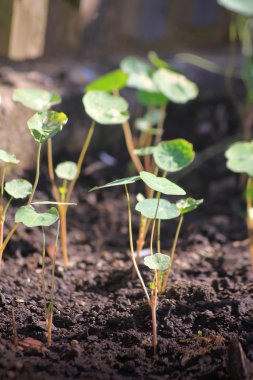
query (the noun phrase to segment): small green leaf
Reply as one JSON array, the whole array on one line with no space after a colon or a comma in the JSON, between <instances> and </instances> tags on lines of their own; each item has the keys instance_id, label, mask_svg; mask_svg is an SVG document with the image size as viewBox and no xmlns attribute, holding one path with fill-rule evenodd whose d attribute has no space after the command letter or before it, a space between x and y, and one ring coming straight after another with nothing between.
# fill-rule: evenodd
<instances>
[{"instance_id":1,"label":"small green leaf","mask_svg":"<svg viewBox=\"0 0 253 380\"><path fill-rule=\"evenodd\" d=\"M115 90L119 90L125 87L127 82L128 76L126 73L121 70L115 70L107 74L100 77L86 86L86 91L97 90L101 91L112 92Z\"/></svg>"},{"instance_id":2,"label":"small green leaf","mask_svg":"<svg viewBox=\"0 0 253 380\"><path fill-rule=\"evenodd\" d=\"M169 256L161 253L155 253L155 254L148 256L144 258L144 264L149 268L153 270L166 271L171 265L171 261Z\"/></svg>"},{"instance_id":3,"label":"small green leaf","mask_svg":"<svg viewBox=\"0 0 253 380\"><path fill-rule=\"evenodd\" d=\"M147 107L166 106L168 103L169 102L168 98L156 89L156 91L154 92L147 91L143 90L139 90L137 93L137 101L141 104Z\"/></svg>"},{"instance_id":4,"label":"small green leaf","mask_svg":"<svg viewBox=\"0 0 253 380\"><path fill-rule=\"evenodd\" d=\"M155 84L159 90L161 92L170 100L175 103L185 103L197 97L198 93L198 89L197 85L193 82L187 79L184 75L171 71L164 69L158 69L153 76L153 79Z\"/></svg>"},{"instance_id":5,"label":"small green leaf","mask_svg":"<svg viewBox=\"0 0 253 380\"><path fill-rule=\"evenodd\" d=\"M59 216L57 209L54 207L51 208L47 211L43 213L39 213L30 205L26 206L23 206L18 209L15 215L15 223L22 223L27 227L47 227L53 224L58 220Z\"/></svg>"},{"instance_id":6,"label":"small green leaf","mask_svg":"<svg viewBox=\"0 0 253 380\"><path fill-rule=\"evenodd\" d=\"M177 206L179 210L181 215L192 211L196 209L199 205L203 203L203 199L196 200L192 198L185 198L187 199L182 199L176 202L176 206Z\"/></svg>"},{"instance_id":7,"label":"small green leaf","mask_svg":"<svg viewBox=\"0 0 253 380\"><path fill-rule=\"evenodd\" d=\"M123 59L120 65L121 70L125 72L128 76L127 86L130 87L153 92L157 91L157 89L153 82L151 76L152 72L152 68L149 64L142 60L138 58L129 56Z\"/></svg>"},{"instance_id":8,"label":"small green leaf","mask_svg":"<svg viewBox=\"0 0 253 380\"><path fill-rule=\"evenodd\" d=\"M32 184L28 181L24 179L15 179L5 183L5 191L11 196L16 199L21 199L26 198L30 193L31 195L32 188Z\"/></svg>"},{"instance_id":9,"label":"small green leaf","mask_svg":"<svg viewBox=\"0 0 253 380\"><path fill-rule=\"evenodd\" d=\"M155 148L154 153L154 159L156 164L159 168L168 172L176 172L186 167L193 161L195 154L193 150L193 145L187 141L183 139L175 139L173 140L163 141Z\"/></svg>"},{"instance_id":10,"label":"small green leaf","mask_svg":"<svg viewBox=\"0 0 253 380\"><path fill-rule=\"evenodd\" d=\"M148 187L149 187L155 191L168 195L185 195L186 193L183 189L171 181L167 179L162 177L158 177L151 173L145 171L141 171L143 172L140 172L140 177Z\"/></svg>"},{"instance_id":11,"label":"small green leaf","mask_svg":"<svg viewBox=\"0 0 253 380\"><path fill-rule=\"evenodd\" d=\"M224 7L229 10L237 13L240 14L251 17L253 16L253 4L252 0L217 0L218 4Z\"/></svg>"},{"instance_id":12,"label":"small green leaf","mask_svg":"<svg viewBox=\"0 0 253 380\"><path fill-rule=\"evenodd\" d=\"M176 204L173 204L168 201L164 199L160 199L158 209L157 211L158 199L154 198L150 198L152 199L145 199L137 203L136 208L135 206L136 211L139 211L143 216L147 218L154 219L156 215L156 219L166 220L175 218L179 216L180 214L179 210L176 206Z\"/></svg>"},{"instance_id":13,"label":"small green leaf","mask_svg":"<svg viewBox=\"0 0 253 380\"><path fill-rule=\"evenodd\" d=\"M37 143L42 143L52 138L62 130L64 125L66 124L68 120L66 115L63 113L58 113L54 111L49 111L45 112L38 112L29 119L27 124L34 139Z\"/></svg>"},{"instance_id":14,"label":"small green leaf","mask_svg":"<svg viewBox=\"0 0 253 380\"><path fill-rule=\"evenodd\" d=\"M70 181L74 179L77 173L77 165L75 162L69 161L65 161L65 162L58 164L55 170L57 177L63 179L68 180Z\"/></svg>"},{"instance_id":15,"label":"small green leaf","mask_svg":"<svg viewBox=\"0 0 253 380\"><path fill-rule=\"evenodd\" d=\"M244 141L242 142L237 142L231 145L225 153L225 157L227 158L227 162L226 164L227 168L234 172L239 173L245 173L249 175L249 176L253 176L253 141L249 142Z\"/></svg>"},{"instance_id":16,"label":"small green leaf","mask_svg":"<svg viewBox=\"0 0 253 380\"><path fill-rule=\"evenodd\" d=\"M150 61L155 67L160 68L169 69L169 70L173 68L166 62L167 61L161 59L154 51L150 51L148 54L148 57Z\"/></svg>"},{"instance_id":17,"label":"small green leaf","mask_svg":"<svg viewBox=\"0 0 253 380\"><path fill-rule=\"evenodd\" d=\"M3 150L0 150L0 161L2 161L6 163L7 164L17 164L21 161L17 159L16 156Z\"/></svg>"},{"instance_id":18,"label":"small green leaf","mask_svg":"<svg viewBox=\"0 0 253 380\"><path fill-rule=\"evenodd\" d=\"M123 98L119 96L115 96L103 91L90 91L83 96L83 102L85 109L86 113L94 120L99 123L104 125L111 124L121 124L128 120L129 116L128 109L128 103Z\"/></svg>"},{"instance_id":19,"label":"small green leaf","mask_svg":"<svg viewBox=\"0 0 253 380\"><path fill-rule=\"evenodd\" d=\"M54 105L58 104L61 102L61 98L58 94L54 93L41 89L26 88L28 89L15 89L12 98L13 100L21 103L25 106L33 110L38 111L47 111L51 107Z\"/></svg>"},{"instance_id":20,"label":"small green leaf","mask_svg":"<svg viewBox=\"0 0 253 380\"><path fill-rule=\"evenodd\" d=\"M135 149L134 152L136 155L141 156L152 155L154 151L155 147L151 146L150 147L146 147L138 149Z\"/></svg>"},{"instance_id":21,"label":"small green leaf","mask_svg":"<svg viewBox=\"0 0 253 380\"><path fill-rule=\"evenodd\" d=\"M134 177L129 177L121 179L118 179L108 183L102 186L98 186L93 188L89 190L89 192L103 188L111 187L116 186L128 185L129 184L135 183L135 182L140 180L140 176L132 176Z\"/></svg>"}]
</instances>

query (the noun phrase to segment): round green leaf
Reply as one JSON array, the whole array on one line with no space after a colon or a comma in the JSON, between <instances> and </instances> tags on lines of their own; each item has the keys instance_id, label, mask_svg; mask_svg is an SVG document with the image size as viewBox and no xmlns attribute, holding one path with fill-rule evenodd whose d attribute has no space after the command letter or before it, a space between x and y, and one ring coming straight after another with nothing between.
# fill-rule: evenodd
<instances>
[{"instance_id":1,"label":"round green leaf","mask_svg":"<svg viewBox=\"0 0 253 380\"><path fill-rule=\"evenodd\" d=\"M0 161L2 161L6 163L7 164L17 164L21 161L17 159L16 156L3 150L0 150Z\"/></svg>"},{"instance_id":2,"label":"round green leaf","mask_svg":"<svg viewBox=\"0 0 253 380\"><path fill-rule=\"evenodd\" d=\"M253 141L249 142L237 142L231 145L225 153L225 157L227 158L227 162L226 164L227 168L234 172L239 173L245 173L249 175L249 176L253 176Z\"/></svg>"},{"instance_id":3,"label":"round green leaf","mask_svg":"<svg viewBox=\"0 0 253 380\"><path fill-rule=\"evenodd\" d=\"M161 253L155 253L155 254L148 256L144 258L144 264L149 268L153 270L166 271L171 265L171 261L169 256Z\"/></svg>"},{"instance_id":4,"label":"round green leaf","mask_svg":"<svg viewBox=\"0 0 253 380\"><path fill-rule=\"evenodd\" d=\"M121 70L115 70L107 74L100 77L86 86L86 91L97 90L101 91L112 92L115 90L119 90L125 87L127 82L128 76L126 73Z\"/></svg>"},{"instance_id":5,"label":"round green leaf","mask_svg":"<svg viewBox=\"0 0 253 380\"><path fill-rule=\"evenodd\" d=\"M151 146L150 147L146 147L138 149L135 149L134 152L136 155L141 156L152 155L154 151L155 147Z\"/></svg>"},{"instance_id":6,"label":"round green leaf","mask_svg":"<svg viewBox=\"0 0 253 380\"><path fill-rule=\"evenodd\" d=\"M11 196L16 199L22 199L26 197L31 193L32 189L32 184L28 181L24 179L15 179L5 183L5 191Z\"/></svg>"},{"instance_id":7,"label":"round green leaf","mask_svg":"<svg viewBox=\"0 0 253 380\"><path fill-rule=\"evenodd\" d=\"M58 164L55 170L57 177L63 179L68 180L70 181L74 179L77 173L77 166L75 162L69 161L68 161Z\"/></svg>"},{"instance_id":8,"label":"round green leaf","mask_svg":"<svg viewBox=\"0 0 253 380\"><path fill-rule=\"evenodd\" d=\"M132 56L124 58L120 64L121 70L125 72L128 76L127 86L130 87L148 91L157 91L157 89L153 82L152 77L151 79L152 68L149 64L142 60L138 58Z\"/></svg>"},{"instance_id":9,"label":"round green leaf","mask_svg":"<svg viewBox=\"0 0 253 380\"><path fill-rule=\"evenodd\" d=\"M13 100L21 103L25 106L33 110L38 111L47 111L51 107L54 105L58 104L61 102L61 98L58 94L54 93L41 89L26 88L28 89L15 89L12 98Z\"/></svg>"},{"instance_id":10,"label":"round green leaf","mask_svg":"<svg viewBox=\"0 0 253 380\"><path fill-rule=\"evenodd\" d=\"M175 103L185 103L197 97L198 93L198 89L197 85L193 82L187 79L184 75L171 71L164 69L159 69L154 73L153 78L155 84L159 90L161 92L170 100Z\"/></svg>"},{"instance_id":11,"label":"round green leaf","mask_svg":"<svg viewBox=\"0 0 253 380\"><path fill-rule=\"evenodd\" d=\"M84 107L86 112L92 119L101 124L107 125L108 124L121 124L128 120L129 116L128 109L128 103L122 97L109 94L103 91L90 91L84 95L83 100Z\"/></svg>"},{"instance_id":12,"label":"round green leaf","mask_svg":"<svg viewBox=\"0 0 253 380\"><path fill-rule=\"evenodd\" d=\"M159 93L156 89L156 92L145 91L143 90L139 90L137 93L137 101L143 105L148 107L157 106L163 106L167 105L168 101L169 101L167 97L160 92Z\"/></svg>"},{"instance_id":13,"label":"round green leaf","mask_svg":"<svg viewBox=\"0 0 253 380\"><path fill-rule=\"evenodd\" d=\"M252 0L217 0L218 4L222 6L231 11L247 16L252 17L253 15L253 4Z\"/></svg>"},{"instance_id":14,"label":"round green leaf","mask_svg":"<svg viewBox=\"0 0 253 380\"><path fill-rule=\"evenodd\" d=\"M62 112L58 113L54 111L49 111L45 112L38 112L31 117L28 121L28 126L33 137L36 142L41 143L46 141L52 138L62 130L64 125L66 124L68 120L66 115Z\"/></svg>"},{"instance_id":15,"label":"round green leaf","mask_svg":"<svg viewBox=\"0 0 253 380\"><path fill-rule=\"evenodd\" d=\"M181 215L192 211L196 209L199 205L203 203L203 199L196 200L192 198L185 198L187 199L182 199L176 202L176 206L177 206L179 210Z\"/></svg>"},{"instance_id":16,"label":"round green leaf","mask_svg":"<svg viewBox=\"0 0 253 380\"><path fill-rule=\"evenodd\" d=\"M173 204L166 200L162 199L161 198L159 202L158 211L157 209L158 199L154 198L150 198L152 199L145 199L138 202L135 208L137 212L138 211L145 217L147 218L154 219L156 215L156 219L166 220L175 218L179 216L180 214L179 210L176 206L176 204Z\"/></svg>"},{"instance_id":17,"label":"round green leaf","mask_svg":"<svg viewBox=\"0 0 253 380\"><path fill-rule=\"evenodd\" d=\"M22 223L27 227L47 227L53 224L58 220L59 216L57 209L54 207L51 208L47 211L43 213L39 213L30 205L26 206L23 206L18 209L15 215L15 223Z\"/></svg>"},{"instance_id":18,"label":"round green leaf","mask_svg":"<svg viewBox=\"0 0 253 380\"><path fill-rule=\"evenodd\" d=\"M134 183L139 180L140 180L140 176L132 176L134 177L129 177L121 179L118 179L108 183L102 186L97 187L99 186L93 188L89 190L89 192L103 188L118 186L121 186L130 184Z\"/></svg>"},{"instance_id":19,"label":"round green leaf","mask_svg":"<svg viewBox=\"0 0 253 380\"><path fill-rule=\"evenodd\" d=\"M159 144L157 146L154 151L154 159L156 164L159 168L168 172L176 172L186 167L193 161L195 154L193 150L193 145L184 139L175 139L173 140L163 141Z\"/></svg>"},{"instance_id":20,"label":"round green leaf","mask_svg":"<svg viewBox=\"0 0 253 380\"><path fill-rule=\"evenodd\" d=\"M151 173L145 171L141 171L143 172L140 172L140 177L148 187L149 187L155 191L168 195L185 195L186 193L182 188L177 185L166 178L160 177L158 177Z\"/></svg>"}]
</instances>

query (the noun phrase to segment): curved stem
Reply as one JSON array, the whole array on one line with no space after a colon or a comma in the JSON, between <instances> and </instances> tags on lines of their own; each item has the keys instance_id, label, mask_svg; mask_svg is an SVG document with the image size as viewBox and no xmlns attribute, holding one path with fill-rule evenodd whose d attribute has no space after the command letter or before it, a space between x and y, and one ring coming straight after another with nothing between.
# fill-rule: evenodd
<instances>
[{"instance_id":1,"label":"curved stem","mask_svg":"<svg viewBox=\"0 0 253 380\"><path fill-rule=\"evenodd\" d=\"M132 228L132 223L131 208L130 199L128 191L127 185L125 185L125 189L127 201L128 209L128 214L129 234L129 238L130 246L131 256L133 263L135 269L142 286L145 294L147 298L149 305L150 303L150 298L148 293L143 279L139 270L138 266L136 262L134 251L133 243Z\"/></svg>"},{"instance_id":2,"label":"curved stem","mask_svg":"<svg viewBox=\"0 0 253 380\"><path fill-rule=\"evenodd\" d=\"M56 201L58 202L60 201L59 192L57 187L55 183L54 168L53 163L52 144L52 140L50 139L48 139L47 144L47 153L48 165L48 169L49 177L51 182L53 194Z\"/></svg>"},{"instance_id":3,"label":"curved stem","mask_svg":"<svg viewBox=\"0 0 253 380\"><path fill-rule=\"evenodd\" d=\"M126 122L122 124L125 140L128 151L128 152L135 167L138 172L140 172L144 170L143 166L139 158L134 152L135 146L134 148L133 138L130 126L127 120Z\"/></svg>"},{"instance_id":4,"label":"curved stem","mask_svg":"<svg viewBox=\"0 0 253 380\"><path fill-rule=\"evenodd\" d=\"M170 266L166 272L163 280L163 284L161 290L161 292L164 292L166 288L168 279L170 273L174 258L174 256L177 244L179 235L181 228L183 220L183 213L180 217L178 225L176 231L173 243L170 259Z\"/></svg>"},{"instance_id":5,"label":"curved stem","mask_svg":"<svg viewBox=\"0 0 253 380\"><path fill-rule=\"evenodd\" d=\"M77 170L76 174L74 178L70 183L68 189L66 197L66 202L69 202L72 194L73 189L77 180L78 180L81 170L82 165L88 148L92 137L94 132L95 125L95 121L93 119L88 133L86 138L77 163Z\"/></svg>"},{"instance_id":6,"label":"curved stem","mask_svg":"<svg viewBox=\"0 0 253 380\"><path fill-rule=\"evenodd\" d=\"M5 206L4 210L3 211L2 216L3 220L4 220L9 207L13 199L13 197L11 197Z\"/></svg>"},{"instance_id":7,"label":"curved stem","mask_svg":"<svg viewBox=\"0 0 253 380\"><path fill-rule=\"evenodd\" d=\"M1 205L2 209L4 206L4 202L3 198L4 192L4 186L5 176L7 168L7 167L5 164L2 169L1 178Z\"/></svg>"},{"instance_id":8,"label":"curved stem","mask_svg":"<svg viewBox=\"0 0 253 380\"><path fill-rule=\"evenodd\" d=\"M40 172L40 159L42 143L39 143L38 146L36 162L36 171L35 180L33 186L32 191L28 200L27 206L28 205L30 205L32 201L38 184Z\"/></svg>"}]
</instances>

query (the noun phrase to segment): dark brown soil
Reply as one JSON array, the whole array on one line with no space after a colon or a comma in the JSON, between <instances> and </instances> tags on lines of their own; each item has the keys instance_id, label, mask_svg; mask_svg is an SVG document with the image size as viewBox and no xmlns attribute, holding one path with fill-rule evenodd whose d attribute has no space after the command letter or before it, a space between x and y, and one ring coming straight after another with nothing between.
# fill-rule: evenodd
<instances>
[{"instance_id":1,"label":"dark brown soil","mask_svg":"<svg viewBox=\"0 0 253 380\"><path fill-rule=\"evenodd\" d=\"M209 171L206 166L191 175L190 179L181 181L189 190L190 195L197 197L203 195L206 202L200 209L187 218L180 238L177 255L166 294L161 297L158 308L158 354L154 356L152 350L151 315L139 282L131 279L132 267L129 257L127 219L125 199L118 189L87 194L88 185L78 187L76 195L80 206L69 211L69 248L71 267L64 270L59 256L56 273L56 293L53 324L53 346L47 350L41 287L41 230L32 231L20 228L5 253L5 265L1 271L0 294L0 379L38 380L45 379L168 379L179 380L252 379L253 343L253 286L244 216L244 208L241 193L237 188L236 177L219 169L217 163L224 165L220 160L209 163ZM43 342L43 347L37 348L31 345L25 348L22 342L17 348L13 343L12 310L15 314L19 341L29 337ZM172 222L163 225L163 249L169 249L176 224ZM142 264L141 269L148 284L149 274ZM138 216L134 215L134 231L137 232ZM47 257L48 274L51 267L51 259ZM48 239L53 239L50 230ZM105 177L99 172L100 179ZM41 198L47 197L42 193Z\"/></svg>"}]
</instances>

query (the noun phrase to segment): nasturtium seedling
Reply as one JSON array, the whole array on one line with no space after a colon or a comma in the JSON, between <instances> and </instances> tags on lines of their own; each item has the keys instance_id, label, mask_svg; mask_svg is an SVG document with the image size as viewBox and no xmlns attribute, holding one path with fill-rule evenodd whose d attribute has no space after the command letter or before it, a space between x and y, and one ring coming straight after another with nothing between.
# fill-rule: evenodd
<instances>
[{"instance_id":1,"label":"nasturtium seedling","mask_svg":"<svg viewBox=\"0 0 253 380\"><path fill-rule=\"evenodd\" d=\"M217 0L218 4L224 7L229 10L245 16L252 17L253 15L253 4L252 0Z\"/></svg>"},{"instance_id":2,"label":"nasturtium seedling","mask_svg":"<svg viewBox=\"0 0 253 380\"><path fill-rule=\"evenodd\" d=\"M153 76L153 80L159 91L163 93L168 99L175 103L185 103L197 97L198 93L198 89L197 85L193 82L187 79L184 75L171 71L170 71L163 68L156 71Z\"/></svg>"},{"instance_id":3,"label":"nasturtium seedling","mask_svg":"<svg viewBox=\"0 0 253 380\"><path fill-rule=\"evenodd\" d=\"M15 89L12 98L14 101L22 103L25 106L33 110L38 111L46 111L51 107L54 105L58 104L61 102L61 98L58 94L49 92L49 91L41 89L27 88L25 88Z\"/></svg>"},{"instance_id":4,"label":"nasturtium seedling","mask_svg":"<svg viewBox=\"0 0 253 380\"><path fill-rule=\"evenodd\" d=\"M154 159L157 166L161 169L167 172L176 172L186 167L193 161L195 154L193 150L193 145L187 141L183 139L176 139L172 140L164 141L158 144L154 151Z\"/></svg>"},{"instance_id":5,"label":"nasturtium seedling","mask_svg":"<svg viewBox=\"0 0 253 380\"><path fill-rule=\"evenodd\" d=\"M196 209L199 205L203 203L203 199L196 200L192 198L185 198L187 199L182 199L176 202L176 206L177 206L179 210L181 215L192 211Z\"/></svg>"},{"instance_id":6,"label":"nasturtium seedling","mask_svg":"<svg viewBox=\"0 0 253 380\"><path fill-rule=\"evenodd\" d=\"M225 153L225 157L227 158L227 168L234 172L239 173L245 173L252 177L253 175L253 141L249 142L243 141L241 142L237 142L233 144L229 147Z\"/></svg>"},{"instance_id":7,"label":"nasturtium seedling","mask_svg":"<svg viewBox=\"0 0 253 380\"><path fill-rule=\"evenodd\" d=\"M168 104L169 100L167 97L156 89L157 90L150 92L152 91L139 90L137 93L137 101L141 104L145 106L150 107L165 106Z\"/></svg>"},{"instance_id":8,"label":"nasturtium seedling","mask_svg":"<svg viewBox=\"0 0 253 380\"><path fill-rule=\"evenodd\" d=\"M145 184L152 189L163 194L170 195L185 195L186 193L183 189L171 181L166 178L160 177L158 177L151 173L145 171L141 171L143 172L140 172L140 177Z\"/></svg>"},{"instance_id":9,"label":"nasturtium seedling","mask_svg":"<svg viewBox=\"0 0 253 380\"><path fill-rule=\"evenodd\" d=\"M61 112L60 113L53 111L48 111L44 112L38 112L31 117L28 121L28 126L31 133L34 139L38 143L42 143L53 137L61 131L68 120L67 116Z\"/></svg>"},{"instance_id":10,"label":"nasturtium seedling","mask_svg":"<svg viewBox=\"0 0 253 380\"><path fill-rule=\"evenodd\" d=\"M147 218L154 219L167 220L175 218L179 216L180 212L176 205L164 199L148 198L150 199L145 199L137 203L135 208L136 210L137 211L141 213L141 215ZM158 204L159 201L159 206Z\"/></svg>"},{"instance_id":11,"label":"nasturtium seedling","mask_svg":"<svg viewBox=\"0 0 253 380\"><path fill-rule=\"evenodd\" d=\"M15 155L7 152L3 150L0 150L0 161L2 161L6 164L18 164L20 162L16 157Z\"/></svg>"},{"instance_id":12,"label":"nasturtium seedling","mask_svg":"<svg viewBox=\"0 0 253 380\"><path fill-rule=\"evenodd\" d=\"M115 180L106 184L102 186L97 186L89 190L89 192L103 188L118 186L121 186L130 184L135 183L135 182L140 180L140 176L132 176L134 177L129 177Z\"/></svg>"},{"instance_id":13,"label":"nasturtium seedling","mask_svg":"<svg viewBox=\"0 0 253 380\"><path fill-rule=\"evenodd\" d=\"M28 181L24 179L14 179L5 183L5 191L12 197L16 199L23 199L27 197L32 191L32 184Z\"/></svg>"},{"instance_id":14,"label":"nasturtium seedling","mask_svg":"<svg viewBox=\"0 0 253 380\"><path fill-rule=\"evenodd\" d=\"M50 208L47 212L41 213L37 212L33 206L29 205L27 206L23 206L18 209L15 215L15 223L21 223L30 228L37 227L46 227L50 226L56 222L58 220L59 216L57 209L54 207Z\"/></svg>"},{"instance_id":15,"label":"nasturtium seedling","mask_svg":"<svg viewBox=\"0 0 253 380\"><path fill-rule=\"evenodd\" d=\"M158 91L151 77L152 71L152 67L146 62L138 58L129 56L123 59L120 65L121 70L125 72L128 76L127 86L129 87L136 88L142 90L154 92Z\"/></svg>"},{"instance_id":16,"label":"nasturtium seedling","mask_svg":"<svg viewBox=\"0 0 253 380\"><path fill-rule=\"evenodd\" d=\"M128 79L128 75L124 72L123 71L118 69L108 73L100 77L86 86L86 91L91 91L96 90L108 92L112 92L115 90L119 90L125 87Z\"/></svg>"},{"instance_id":17,"label":"nasturtium seedling","mask_svg":"<svg viewBox=\"0 0 253 380\"><path fill-rule=\"evenodd\" d=\"M150 269L154 270L165 271L169 268L171 263L170 258L169 256L161 253L155 253L155 254L148 256L144 258L144 264Z\"/></svg>"},{"instance_id":18,"label":"nasturtium seedling","mask_svg":"<svg viewBox=\"0 0 253 380\"><path fill-rule=\"evenodd\" d=\"M103 91L90 91L83 96L83 102L85 109L86 113L94 120L98 123L106 125L109 124L122 124L127 121L129 117L128 108L128 103L122 97L113 95Z\"/></svg>"},{"instance_id":19,"label":"nasturtium seedling","mask_svg":"<svg viewBox=\"0 0 253 380\"><path fill-rule=\"evenodd\" d=\"M77 166L75 162L69 161L68 161L58 164L55 170L55 172L58 178L64 179L70 181L74 179L77 173Z\"/></svg>"}]
</instances>

